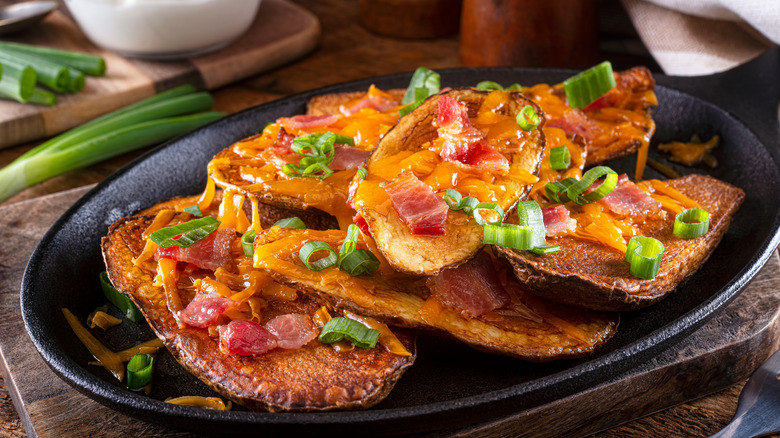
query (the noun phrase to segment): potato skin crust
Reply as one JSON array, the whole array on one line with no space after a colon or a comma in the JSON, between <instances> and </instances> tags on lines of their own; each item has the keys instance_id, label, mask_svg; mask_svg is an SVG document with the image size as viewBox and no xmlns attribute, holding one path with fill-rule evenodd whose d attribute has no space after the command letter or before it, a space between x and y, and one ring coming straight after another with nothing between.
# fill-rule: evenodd
<instances>
[{"instance_id":1,"label":"potato skin crust","mask_svg":"<svg viewBox=\"0 0 780 438\"><path fill-rule=\"evenodd\" d=\"M710 227L708 233L696 239L680 239L672 233L674 220L650 221L640 227L641 234L658 239L664 244L665 249L658 275L653 279L643 279L632 276L623 254L600 244L565 236L548 239L549 244L561 246L561 252L540 256L525 252L521 253L505 248L495 247L497 255L507 261L512 267L517 278L527 286L529 290L541 297L573 306L596 310L619 311L640 309L656 302L666 296L695 272L706 261L726 232L735 213L744 199L744 192L739 188L707 176L691 175L667 182L670 186L696 201L710 214Z\"/></svg>"},{"instance_id":2,"label":"potato skin crust","mask_svg":"<svg viewBox=\"0 0 780 438\"><path fill-rule=\"evenodd\" d=\"M330 346L314 340L297 350L276 349L262 355L246 357L227 355L220 352L217 340L210 338L207 330L190 327L180 328L168 308L163 289L153 285L155 264L152 260L136 268L131 260L140 253L145 243L141 235L155 217L136 216L121 219L111 226L108 235L102 239L103 254L109 277L116 288L130 297L144 314L151 327L181 365L215 390L232 400L251 409L275 412L284 411L316 411L360 409L370 407L385 398L405 370L412 365L416 356L415 340L412 334L402 330L395 333L411 353L410 357L397 356L378 348L368 350L358 349L348 352L337 352ZM262 314L263 323L279 315L290 313L305 313L311 315L322 305L309 297L300 294L297 300L289 302L275 300ZM189 215L183 212L178 218L190 219Z\"/></svg>"}]
</instances>

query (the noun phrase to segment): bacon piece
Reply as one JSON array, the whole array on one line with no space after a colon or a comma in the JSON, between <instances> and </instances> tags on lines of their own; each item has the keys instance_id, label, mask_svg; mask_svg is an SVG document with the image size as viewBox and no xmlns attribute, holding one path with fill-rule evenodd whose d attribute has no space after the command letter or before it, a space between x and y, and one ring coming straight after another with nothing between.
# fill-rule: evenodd
<instances>
[{"instance_id":1,"label":"bacon piece","mask_svg":"<svg viewBox=\"0 0 780 438\"><path fill-rule=\"evenodd\" d=\"M634 93L652 90L654 90L655 82L650 71L644 67L634 67L628 70L616 73L614 75L616 82L616 88Z\"/></svg>"},{"instance_id":2,"label":"bacon piece","mask_svg":"<svg viewBox=\"0 0 780 438\"><path fill-rule=\"evenodd\" d=\"M297 349L311 341L317 337L318 332L309 316L304 314L288 314L278 316L266 323L265 327L270 333L276 337L277 343L277 347L285 349Z\"/></svg>"},{"instance_id":3,"label":"bacon piece","mask_svg":"<svg viewBox=\"0 0 780 438\"><path fill-rule=\"evenodd\" d=\"M438 103L438 132L440 137L444 139L441 154L442 159L446 161L457 162L470 166L474 166L504 174L509 172L509 161L486 141L482 133L471 124L465 106L456 100L447 96L440 96Z\"/></svg>"},{"instance_id":4,"label":"bacon piece","mask_svg":"<svg viewBox=\"0 0 780 438\"><path fill-rule=\"evenodd\" d=\"M574 230L577 225L577 221L570 217L570 211L561 205L545 208L542 209L546 237L551 237L566 233L566 231Z\"/></svg>"},{"instance_id":5,"label":"bacon piece","mask_svg":"<svg viewBox=\"0 0 780 438\"><path fill-rule=\"evenodd\" d=\"M355 147L339 145L335 146L333 162L332 160L329 166L332 170L339 170L356 169L363 165L372 152L366 151Z\"/></svg>"},{"instance_id":6,"label":"bacon piece","mask_svg":"<svg viewBox=\"0 0 780 438\"><path fill-rule=\"evenodd\" d=\"M193 264L200 268L214 271L217 269L226 265L231 261L230 244L235 237L235 230L231 228L220 228L211 233L210 235L186 248L174 246L166 248L159 248L155 253L155 260L159 260L159 258L169 258L181 262L185 262Z\"/></svg>"},{"instance_id":7,"label":"bacon piece","mask_svg":"<svg viewBox=\"0 0 780 438\"><path fill-rule=\"evenodd\" d=\"M622 216L643 217L651 216L657 214L662 208L661 204L637 186L626 178L626 179L619 183L613 191L603 198L598 201L614 213Z\"/></svg>"},{"instance_id":8,"label":"bacon piece","mask_svg":"<svg viewBox=\"0 0 780 438\"><path fill-rule=\"evenodd\" d=\"M551 127L556 127L562 129L568 134L581 136L588 141L592 140L601 130L592 120L587 117L584 112L578 109L572 109L564 113L563 117L550 120L547 122L546 126Z\"/></svg>"},{"instance_id":9,"label":"bacon piece","mask_svg":"<svg viewBox=\"0 0 780 438\"><path fill-rule=\"evenodd\" d=\"M502 285L497 273L493 266L493 260L486 252L480 251L477 256L468 262L455 268L445 270L437 276L428 278L425 283L431 291L433 297L446 306L457 311L467 318L474 318L507 305L511 302L511 298Z\"/></svg>"},{"instance_id":10,"label":"bacon piece","mask_svg":"<svg viewBox=\"0 0 780 438\"><path fill-rule=\"evenodd\" d=\"M287 118L281 118L277 120L286 130L297 130L326 127L338 121L342 117L339 115L298 115Z\"/></svg>"},{"instance_id":11,"label":"bacon piece","mask_svg":"<svg viewBox=\"0 0 780 438\"><path fill-rule=\"evenodd\" d=\"M198 293L185 309L179 313L180 320L186 324L195 327L204 328L214 324L222 313L235 304L233 300L221 296L217 294L208 294Z\"/></svg>"},{"instance_id":12,"label":"bacon piece","mask_svg":"<svg viewBox=\"0 0 780 438\"><path fill-rule=\"evenodd\" d=\"M228 354L246 356L260 354L277 347L277 340L271 333L258 323L248 320L234 320L225 326L221 326L218 328L220 335L220 348Z\"/></svg>"},{"instance_id":13,"label":"bacon piece","mask_svg":"<svg viewBox=\"0 0 780 438\"><path fill-rule=\"evenodd\" d=\"M449 208L443 198L437 196L429 186L420 180L411 172L403 172L391 181L381 184L388 194L399 217L407 226L413 235L430 236L441 236L445 234L447 213Z\"/></svg>"},{"instance_id":14,"label":"bacon piece","mask_svg":"<svg viewBox=\"0 0 780 438\"><path fill-rule=\"evenodd\" d=\"M358 112L363 109L372 109L381 112L391 109L399 105L397 102L384 96L378 95L368 95L348 108L343 105L340 106L339 111L345 116L350 116Z\"/></svg>"},{"instance_id":15,"label":"bacon piece","mask_svg":"<svg viewBox=\"0 0 780 438\"><path fill-rule=\"evenodd\" d=\"M292 148L291 148L295 135L288 133L282 125L279 130L277 137L270 149L275 153L281 155L289 154L293 152Z\"/></svg>"}]
</instances>

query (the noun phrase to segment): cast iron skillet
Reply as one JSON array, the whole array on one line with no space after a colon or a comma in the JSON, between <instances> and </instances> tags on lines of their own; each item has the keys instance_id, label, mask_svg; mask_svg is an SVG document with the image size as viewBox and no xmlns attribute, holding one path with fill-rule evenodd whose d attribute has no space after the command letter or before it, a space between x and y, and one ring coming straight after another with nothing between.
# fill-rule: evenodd
<instances>
[{"instance_id":1,"label":"cast iron skillet","mask_svg":"<svg viewBox=\"0 0 780 438\"><path fill-rule=\"evenodd\" d=\"M685 337L733 299L764 264L780 241L780 185L777 108L780 97L780 51L777 47L751 63L722 74L700 78L658 77L655 145L660 141L685 140L698 133L704 140L717 133L722 141L715 154L720 164L715 170L679 168L683 173L708 173L744 189L748 196L723 241L703 268L674 294L646 310L623 314L618 334L591 358L538 364L479 353L457 343L420 335L418 361L402 378L387 400L367 411L320 413L258 413L243 411L218 412L171 405L158 401L172 395L212 393L165 354L159 356L154 393L149 397L127 391L100 368L86 365L92 359L67 326L59 308L67 307L82 317L105 302L99 294L98 273L104 269L98 244L111 222L169 197L199 193L205 185L205 164L215 153L235 141L251 135L279 116L303 113L306 100L317 94L363 90L373 83L384 89L406 87L410 74L392 75L327 87L248 109L154 150L107 179L72 206L45 235L30 260L23 279L21 301L24 320L33 341L48 365L70 384L93 399L132 416L203 433L240 433L333 434L342 431L358 434L396 434L463 426L525 410L591 387L652 358L662 350ZM571 71L518 68L442 70L442 83L447 86L472 85L487 79L506 84L554 83L572 75ZM118 348L152 336L147 326L109 331L104 340ZM610 163L614 168L633 174L633 158ZM649 170L647 178L660 176Z\"/></svg>"}]
</instances>

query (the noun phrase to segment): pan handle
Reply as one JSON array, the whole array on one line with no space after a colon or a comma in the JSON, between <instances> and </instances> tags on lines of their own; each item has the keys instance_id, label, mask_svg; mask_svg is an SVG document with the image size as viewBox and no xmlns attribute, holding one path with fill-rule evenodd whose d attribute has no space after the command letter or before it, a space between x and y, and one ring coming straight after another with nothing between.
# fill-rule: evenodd
<instances>
[{"instance_id":1,"label":"pan handle","mask_svg":"<svg viewBox=\"0 0 780 438\"><path fill-rule=\"evenodd\" d=\"M780 125L778 121L778 105L780 101L780 46L776 46L754 59L727 71L708 76L690 77L678 77L672 76L659 78L659 83L685 92L713 103L729 112L751 129L764 144L780 147Z\"/></svg>"}]
</instances>

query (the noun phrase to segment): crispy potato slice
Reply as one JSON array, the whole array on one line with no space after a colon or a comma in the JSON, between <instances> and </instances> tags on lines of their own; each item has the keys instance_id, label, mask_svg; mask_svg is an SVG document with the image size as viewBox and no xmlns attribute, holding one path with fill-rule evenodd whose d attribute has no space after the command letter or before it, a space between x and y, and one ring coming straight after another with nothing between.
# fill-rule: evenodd
<instances>
[{"instance_id":1,"label":"crispy potato slice","mask_svg":"<svg viewBox=\"0 0 780 438\"><path fill-rule=\"evenodd\" d=\"M208 330L186 326L180 327L168 309L164 289L154 285L155 263L150 261L135 266L132 261L142 250L145 244L142 234L153 220L154 216L136 216L122 219L112 225L102 244L104 258L110 279L117 289L130 297L144 314L151 327L177 360L187 369L218 392L236 402L255 410L282 411L321 411L337 409L353 409L370 407L383 399L406 369L413 364L416 354L413 335L402 330L395 332L412 356L394 355L380 348L336 352L331 346L315 340L296 350L275 349L261 355L243 357L225 354L220 351L217 339L210 337ZM293 301L263 295L269 305L262 310L262 324L276 316L291 313L302 313L313 315L321 305L307 296L300 295ZM187 280L182 278L180 285L183 300L186 304L193 296L192 288L181 287ZM175 220L190 219L189 214L178 214Z\"/></svg>"},{"instance_id":2,"label":"crispy potato slice","mask_svg":"<svg viewBox=\"0 0 780 438\"><path fill-rule=\"evenodd\" d=\"M277 281L312 293L334 305L376 318L390 324L433 330L450 335L480 350L537 362L585 356L600 346L616 332L619 314L582 310L550 303L523 292L520 286L508 289L513 305L530 307L540 318L541 322L526 318L508 309L500 309L473 319L467 319L457 312L444 307L431 297L424 278L394 272L383 260L379 270L372 274L354 277L335 267L316 272L308 269L297 257L301 247L309 241L323 241L337 249L342 243L346 233L337 230L325 231L280 229L275 227L258 234L256 238L254 267L268 270ZM359 247L374 247L370 242L360 242Z\"/></svg>"},{"instance_id":3,"label":"crispy potato slice","mask_svg":"<svg viewBox=\"0 0 780 438\"><path fill-rule=\"evenodd\" d=\"M531 185L536 181L545 143L540 127L527 131L522 130L514 120L524 106L531 105L543 119L542 111L520 93L497 91L491 93L468 89L458 89L430 97L411 113L404 117L382 139L367 163L368 177L364 180L354 179L352 206L366 221L379 249L391 265L398 270L417 275L435 275L444 268L456 266L472 258L482 246L482 228L461 211L448 211L445 236L434 237L414 235L398 215L382 185L406 171L411 171L441 197L448 188L456 188L464 197L471 196L482 202L496 203L507 213L527 194ZM503 175L474 166L465 166L440 158L441 142L437 130L438 103L441 96L448 96L466 104L469 118L476 128L483 132L487 141L509 161L510 173Z\"/></svg>"},{"instance_id":4,"label":"crispy potato slice","mask_svg":"<svg viewBox=\"0 0 780 438\"><path fill-rule=\"evenodd\" d=\"M649 220L637 226L640 235L656 238L662 242L665 248L658 275L653 279L643 279L630 275L630 266L624 259L624 253L595 242L566 235L561 237L548 238L548 244L561 246L561 252L539 256L526 251L520 252L505 248L495 247L497 254L511 264L518 279L533 292L541 297L582 308L613 311L633 310L645 307L663 298L694 273L706 260L726 233L733 216L744 199L744 192L739 188L707 176L691 175L663 183L684 194L710 213L709 231L703 236L693 239L678 238L672 233L675 214L669 211L664 220Z\"/></svg>"}]
</instances>

